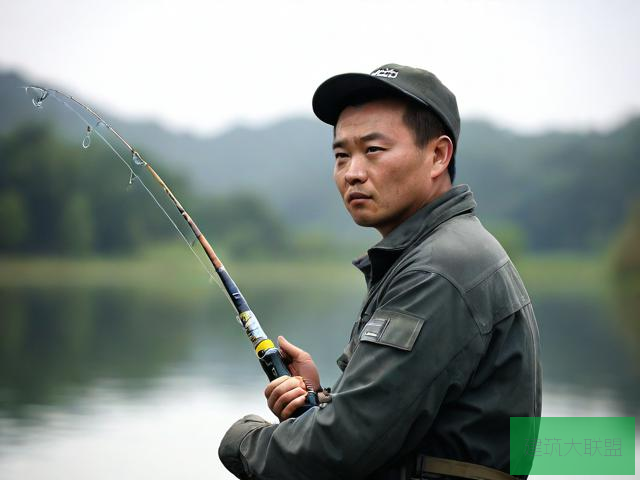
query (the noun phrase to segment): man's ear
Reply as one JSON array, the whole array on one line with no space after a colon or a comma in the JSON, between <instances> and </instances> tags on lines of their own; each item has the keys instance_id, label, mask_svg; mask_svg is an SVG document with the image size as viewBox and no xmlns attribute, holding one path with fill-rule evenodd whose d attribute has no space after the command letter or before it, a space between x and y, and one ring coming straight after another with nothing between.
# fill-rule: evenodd
<instances>
[{"instance_id":1,"label":"man's ear","mask_svg":"<svg viewBox=\"0 0 640 480\"><path fill-rule=\"evenodd\" d=\"M453 144L449 136L444 135L432 140L434 156L431 172L431 178L435 179L439 177L447 171L450 162L453 154Z\"/></svg>"}]
</instances>

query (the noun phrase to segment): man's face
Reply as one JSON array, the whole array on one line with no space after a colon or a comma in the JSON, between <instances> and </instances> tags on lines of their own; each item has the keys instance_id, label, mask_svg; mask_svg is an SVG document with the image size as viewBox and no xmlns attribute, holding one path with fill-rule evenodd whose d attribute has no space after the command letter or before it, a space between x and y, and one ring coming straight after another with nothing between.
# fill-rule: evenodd
<instances>
[{"instance_id":1,"label":"man's face","mask_svg":"<svg viewBox=\"0 0 640 480\"><path fill-rule=\"evenodd\" d=\"M403 122L405 104L398 100L374 100L359 106L344 108L336 125L334 143L335 162L334 167L334 179L348 211L358 225L373 227L385 236L433 198L433 193L431 173L434 154L433 141L422 148L416 146L413 133Z\"/></svg>"}]
</instances>

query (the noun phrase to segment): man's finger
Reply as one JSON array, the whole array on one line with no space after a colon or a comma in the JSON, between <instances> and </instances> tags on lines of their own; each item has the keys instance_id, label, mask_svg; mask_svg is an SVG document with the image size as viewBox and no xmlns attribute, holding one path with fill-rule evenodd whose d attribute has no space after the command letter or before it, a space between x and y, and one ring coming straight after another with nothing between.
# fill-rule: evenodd
<instances>
[{"instance_id":1,"label":"man's finger","mask_svg":"<svg viewBox=\"0 0 640 480\"><path fill-rule=\"evenodd\" d=\"M285 380L275 387L267 398L269 408L275 413L275 405L279 398L280 398L286 393L296 389L301 389L307 391L304 387L304 383L300 377L286 377Z\"/></svg>"},{"instance_id":2,"label":"man's finger","mask_svg":"<svg viewBox=\"0 0 640 480\"><path fill-rule=\"evenodd\" d=\"M266 387L264 393L265 397L268 399L272 393L275 388L276 388L291 377L289 376L281 376L269 383Z\"/></svg>"},{"instance_id":3,"label":"man's finger","mask_svg":"<svg viewBox=\"0 0 640 480\"><path fill-rule=\"evenodd\" d=\"M303 402L299 404L303 405L306 398L307 391L297 386L296 388L285 393L278 398L275 403L272 410L278 417L282 419L282 414L285 409L288 409L291 402L299 402L301 398ZM290 411L293 413L297 408L297 407Z\"/></svg>"},{"instance_id":4,"label":"man's finger","mask_svg":"<svg viewBox=\"0 0 640 480\"><path fill-rule=\"evenodd\" d=\"M296 410L304 405L306 400L306 394L294 399L290 402L286 406L278 417L279 417L281 421L285 420L289 418L294 414Z\"/></svg>"},{"instance_id":5,"label":"man's finger","mask_svg":"<svg viewBox=\"0 0 640 480\"><path fill-rule=\"evenodd\" d=\"M292 360L296 360L303 355L307 355L307 352L306 352L293 344L287 341L283 336L278 336L278 344L282 352Z\"/></svg>"}]
</instances>

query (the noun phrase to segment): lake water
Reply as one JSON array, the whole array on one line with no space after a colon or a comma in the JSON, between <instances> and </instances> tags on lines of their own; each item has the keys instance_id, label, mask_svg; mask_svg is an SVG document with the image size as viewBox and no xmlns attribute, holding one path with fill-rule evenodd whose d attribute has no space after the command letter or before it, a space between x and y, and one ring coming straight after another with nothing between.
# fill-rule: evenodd
<instances>
[{"instance_id":1,"label":"lake water","mask_svg":"<svg viewBox=\"0 0 640 480\"><path fill-rule=\"evenodd\" d=\"M219 441L230 424L245 413L256 413L275 421L267 409L261 392L266 382L250 346L221 293L213 289L207 294L168 293L145 289L95 287L55 288L0 287L0 478L8 480L143 479L232 479L216 458ZM543 343L544 388L543 415L634 416L640 410L637 363L615 325L611 310L603 300L584 296L548 295L533 298ZM359 283L351 288L327 284L325 289L286 291L276 286L250 286L244 291L272 337L282 333L312 354L320 367L323 383L329 385L339 376L334 362L346 341L363 292Z\"/></svg>"}]
</instances>

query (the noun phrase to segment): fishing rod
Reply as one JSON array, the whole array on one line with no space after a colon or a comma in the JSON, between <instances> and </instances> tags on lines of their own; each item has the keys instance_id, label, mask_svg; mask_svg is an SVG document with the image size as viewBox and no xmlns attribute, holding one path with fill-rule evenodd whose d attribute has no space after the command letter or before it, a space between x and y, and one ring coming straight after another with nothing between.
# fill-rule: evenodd
<instances>
[{"instance_id":1,"label":"fishing rod","mask_svg":"<svg viewBox=\"0 0 640 480\"><path fill-rule=\"evenodd\" d=\"M129 185L137 179L181 236L211 278L215 278L180 229L131 166L99 131L100 127L108 130L127 148L131 156L131 160L135 166L145 168L166 194L190 228L210 261L219 280L219 284L234 308L237 319L242 326L253 347L261 365L268 378L272 381L279 377L291 374L279 350L264 332L257 318L249 306L245 298L204 235L164 181L140 153L125 140L115 129L90 107L71 96L57 90L36 86L26 86L25 93L31 90L37 95L31 100L35 107L42 108L43 102L49 97L53 97L71 111L85 124L87 129L82 146L87 149L91 142L91 135L94 131L120 159L130 172ZM319 404L317 394L306 380L307 392L305 404L294 412L293 416L298 416L313 407ZM91 122L75 109L79 108L95 120Z\"/></svg>"}]
</instances>

